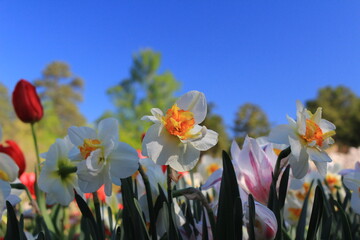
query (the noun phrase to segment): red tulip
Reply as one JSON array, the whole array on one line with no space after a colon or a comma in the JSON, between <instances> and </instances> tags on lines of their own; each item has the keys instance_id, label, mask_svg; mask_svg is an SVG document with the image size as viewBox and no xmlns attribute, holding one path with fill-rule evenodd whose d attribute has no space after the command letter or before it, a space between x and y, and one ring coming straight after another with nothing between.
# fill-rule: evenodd
<instances>
[{"instance_id":1,"label":"red tulip","mask_svg":"<svg viewBox=\"0 0 360 240\"><path fill-rule=\"evenodd\" d=\"M29 190L31 194L33 199L36 199L35 190L35 183L36 177L34 172L29 172L31 173L25 172L20 178L20 180Z\"/></svg>"},{"instance_id":2,"label":"red tulip","mask_svg":"<svg viewBox=\"0 0 360 240\"><path fill-rule=\"evenodd\" d=\"M38 95L35 88L32 84L22 78L16 85L12 96L12 100L15 111L17 115L20 120L26 123L33 123L39 121L43 116L43 108Z\"/></svg>"},{"instance_id":3,"label":"red tulip","mask_svg":"<svg viewBox=\"0 0 360 240\"><path fill-rule=\"evenodd\" d=\"M19 177L22 175L25 170L26 166L26 163L24 155L22 151L19 146L15 142L11 140L7 140L6 143L8 145L2 144L0 144L0 152L4 153L10 156L15 162L18 165L19 169Z\"/></svg>"}]
</instances>

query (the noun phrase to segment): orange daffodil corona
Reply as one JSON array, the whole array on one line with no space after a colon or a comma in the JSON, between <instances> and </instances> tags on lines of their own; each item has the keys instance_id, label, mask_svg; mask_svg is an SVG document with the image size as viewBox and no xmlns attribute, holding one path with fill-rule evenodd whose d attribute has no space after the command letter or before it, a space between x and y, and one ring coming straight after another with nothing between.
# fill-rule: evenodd
<instances>
[{"instance_id":1,"label":"orange daffodil corona","mask_svg":"<svg viewBox=\"0 0 360 240\"><path fill-rule=\"evenodd\" d=\"M287 125L280 125L276 127L270 132L268 140L275 143L291 145L291 154L289 158L289 162L294 176L296 178L303 178L309 170L309 159L313 161L321 175L325 176L327 171L327 162L331 162L331 159L325 151L330 145L334 143L332 136L335 135L335 125L328 121L321 118L322 113L322 109L320 108L313 114L305 108L303 106L300 101L297 101L297 121L288 116L287 117L289 124Z\"/></svg>"},{"instance_id":2,"label":"orange daffodil corona","mask_svg":"<svg viewBox=\"0 0 360 240\"><path fill-rule=\"evenodd\" d=\"M148 130L143 140L142 151L143 156L147 156L159 165L169 165L177 171L186 171L190 170L195 166L199 159L200 151L205 151L216 145L218 138L218 133L208 129L204 126L197 125L205 119L207 111L207 106L206 99L203 93L196 91L190 91L178 99L172 107L166 111L165 116L160 109L156 108L151 109L152 116L145 116L141 119L151 121L154 123Z\"/></svg>"}]
</instances>

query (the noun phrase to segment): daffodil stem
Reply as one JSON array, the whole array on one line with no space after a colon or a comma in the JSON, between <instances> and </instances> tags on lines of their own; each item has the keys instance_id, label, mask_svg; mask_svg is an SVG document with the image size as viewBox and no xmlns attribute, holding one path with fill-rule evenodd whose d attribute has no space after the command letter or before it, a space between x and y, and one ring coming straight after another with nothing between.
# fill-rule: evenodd
<instances>
[{"instance_id":1,"label":"daffodil stem","mask_svg":"<svg viewBox=\"0 0 360 240\"><path fill-rule=\"evenodd\" d=\"M187 198L191 200L192 200L196 199L200 201L205 208L207 212L209 219L211 227L213 233L215 233L215 218L213 210L212 210L207 201L205 197L199 189L192 187L188 187L190 188L181 189L173 191L173 197L185 196Z\"/></svg>"},{"instance_id":2,"label":"daffodil stem","mask_svg":"<svg viewBox=\"0 0 360 240\"><path fill-rule=\"evenodd\" d=\"M100 203L97 192L92 192L94 204L95 209L96 221L99 228L99 233L100 233L102 238L100 239L105 239L104 236L104 231L103 222L101 218Z\"/></svg>"},{"instance_id":3,"label":"daffodil stem","mask_svg":"<svg viewBox=\"0 0 360 240\"><path fill-rule=\"evenodd\" d=\"M150 223L150 229L151 235L153 240L155 240L157 239L157 235L155 218L155 214L153 206L152 195L152 193L149 180L148 177L144 171L140 163L139 166L138 170L143 180L145 186L147 199L148 207L149 211Z\"/></svg>"},{"instance_id":4,"label":"daffodil stem","mask_svg":"<svg viewBox=\"0 0 360 240\"><path fill-rule=\"evenodd\" d=\"M37 171L37 176L40 172L40 163L39 150L37 140L36 134L34 126L34 123L29 124L31 125L31 129L34 143L36 155L37 165L36 167Z\"/></svg>"},{"instance_id":5,"label":"daffodil stem","mask_svg":"<svg viewBox=\"0 0 360 240\"><path fill-rule=\"evenodd\" d=\"M11 188L16 189L23 190L27 193L26 194L30 201L36 213L39 214L40 212L39 208L36 202L32 197L31 194L28 189L24 184L20 183L12 183L11 186Z\"/></svg>"}]
</instances>

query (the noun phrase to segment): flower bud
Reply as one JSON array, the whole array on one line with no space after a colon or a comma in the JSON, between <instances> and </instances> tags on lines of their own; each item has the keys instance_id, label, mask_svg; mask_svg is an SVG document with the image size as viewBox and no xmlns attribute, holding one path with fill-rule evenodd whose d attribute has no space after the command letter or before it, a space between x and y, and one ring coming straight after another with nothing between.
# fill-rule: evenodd
<instances>
[{"instance_id":1,"label":"flower bud","mask_svg":"<svg viewBox=\"0 0 360 240\"><path fill-rule=\"evenodd\" d=\"M43 108L38 95L35 88L32 84L22 78L16 85L12 96L12 100L13 104L16 114L20 120L26 123L34 123L40 120L43 116Z\"/></svg>"},{"instance_id":2,"label":"flower bud","mask_svg":"<svg viewBox=\"0 0 360 240\"><path fill-rule=\"evenodd\" d=\"M26 167L26 163L24 155L22 151L19 146L15 142L11 140L7 140L6 142L6 146L5 144L0 144L0 152L4 153L11 157L17 165L19 167L19 171L18 176L20 177L23 173L24 172Z\"/></svg>"}]
</instances>

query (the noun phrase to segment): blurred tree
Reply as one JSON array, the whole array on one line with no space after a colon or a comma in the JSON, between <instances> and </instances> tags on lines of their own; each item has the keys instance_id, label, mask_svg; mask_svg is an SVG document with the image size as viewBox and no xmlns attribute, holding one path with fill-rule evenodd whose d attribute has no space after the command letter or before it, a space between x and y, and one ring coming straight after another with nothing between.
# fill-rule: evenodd
<instances>
[{"instance_id":1,"label":"blurred tree","mask_svg":"<svg viewBox=\"0 0 360 240\"><path fill-rule=\"evenodd\" d=\"M14 112L11 103L10 98L8 92L8 90L5 85L4 85L0 83L0 110L1 108L0 115L0 125L3 127L10 124L15 118Z\"/></svg>"},{"instance_id":2,"label":"blurred tree","mask_svg":"<svg viewBox=\"0 0 360 240\"><path fill-rule=\"evenodd\" d=\"M74 125L79 126L86 124L86 121L83 115L78 110L77 104L82 101L82 91L84 83L82 78L74 76L70 69L70 67L66 62L55 61L47 65L45 69L44 69L42 78L35 81L35 85L38 87L39 94L43 102L45 109L45 116L46 120L41 122L50 122L49 117L52 123L58 122L57 123L58 128L53 128L59 136L65 136L69 127Z\"/></svg>"},{"instance_id":3,"label":"blurred tree","mask_svg":"<svg viewBox=\"0 0 360 240\"><path fill-rule=\"evenodd\" d=\"M307 101L306 104L307 108L312 112L315 112L318 107L323 107L323 118L330 121L336 125L336 134L334 138L336 142L340 147L340 150L346 151L347 147L345 146L352 146L356 147L360 145L360 101L359 97L354 94L350 89L344 86L340 86L333 88L328 86L323 88L319 89L316 99Z\"/></svg>"},{"instance_id":4,"label":"blurred tree","mask_svg":"<svg viewBox=\"0 0 360 240\"><path fill-rule=\"evenodd\" d=\"M233 128L235 139L241 147L245 139L246 135L255 138L267 135L270 130L270 125L268 119L266 115L260 107L251 103L245 103L239 107L234 124L234 128Z\"/></svg>"},{"instance_id":5,"label":"blurred tree","mask_svg":"<svg viewBox=\"0 0 360 240\"><path fill-rule=\"evenodd\" d=\"M217 157L221 157L222 152L223 150L228 151L230 146L229 138L226 129L224 122L221 116L213 113L213 110L215 106L215 104L211 103L209 103L207 108L208 112L206 117L203 123L199 124L205 126L209 129L213 130L219 134L218 143L212 148L205 153L210 153L212 156Z\"/></svg>"},{"instance_id":6,"label":"blurred tree","mask_svg":"<svg viewBox=\"0 0 360 240\"><path fill-rule=\"evenodd\" d=\"M116 108L115 112L106 112L101 118L112 116L116 117L119 121L120 125L120 140L128 143L136 148L141 148L141 136L151 124L144 121L140 121L141 117L145 115L151 115L150 110L154 107L162 109L167 109L175 102L174 92L179 89L180 83L176 80L171 72L167 71L163 73L158 73L160 67L161 59L161 54L149 49L145 49L134 55L133 60L133 64L130 70L130 77L123 80L117 85L108 89L107 93L112 100Z\"/></svg>"}]
</instances>

